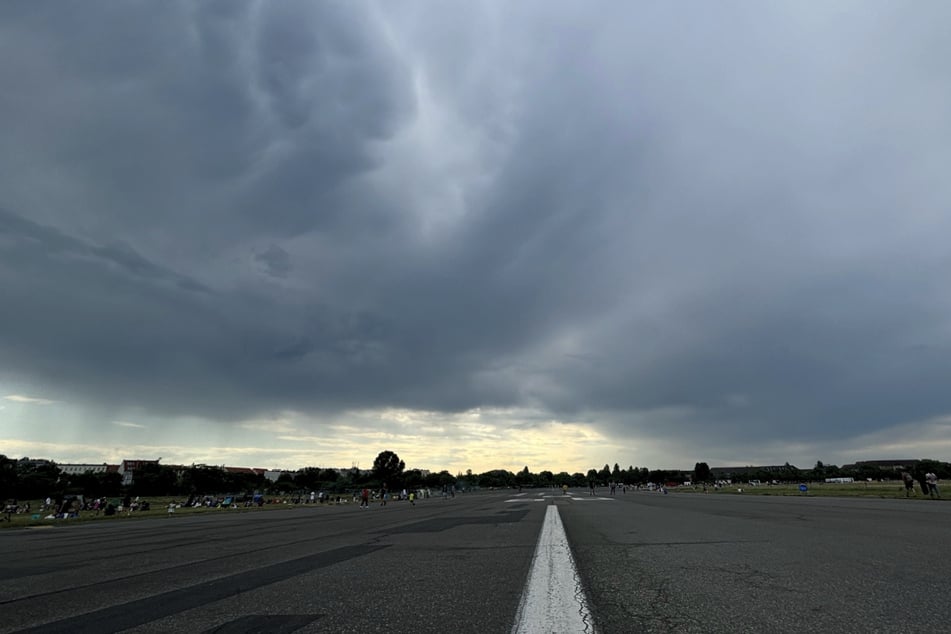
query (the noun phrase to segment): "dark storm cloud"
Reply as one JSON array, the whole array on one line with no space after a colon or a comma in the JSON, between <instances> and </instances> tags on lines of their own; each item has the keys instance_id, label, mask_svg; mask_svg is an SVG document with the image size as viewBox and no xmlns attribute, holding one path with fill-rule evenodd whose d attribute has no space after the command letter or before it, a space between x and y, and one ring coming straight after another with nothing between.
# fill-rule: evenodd
<instances>
[{"instance_id":1,"label":"dark storm cloud","mask_svg":"<svg viewBox=\"0 0 951 634\"><path fill-rule=\"evenodd\" d=\"M290 255L282 248L272 243L267 250L254 256L254 259L263 265L267 274L272 276L281 278L286 277L292 268Z\"/></svg>"},{"instance_id":2,"label":"dark storm cloud","mask_svg":"<svg viewBox=\"0 0 951 634\"><path fill-rule=\"evenodd\" d=\"M53 228L42 226L0 208L0 233L12 246L21 248L20 252L10 249L19 257L25 256L25 260L38 251L51 260L77 260L84 259L98 262L101 268L121 269L130 276L148 280L173 282L183 289L194 291L208 291L209 289L199 282L148 261L128 245L120 243L106 245L90 244L76 238L68 236ZM275 262L270 265L280 270L282 263L279 254L268 252L268 257ZM13 267L18 262L11 257L8 263Z\"/></svg>"},{"instance_id":3,"label":"dark storm cloud","mask_svg":"<svg viewBox=\"0 0 951 634\"><path fill-rule=\"evenodd\" d=\"M620 432L656 413L672 433L713 430L725 438L791 438L803 433L843 438L907 420L948 413L948 301L941 289L951 270L943 238L948 230L951 86L939 4L818 7L721 3L713 8L612 4L597 12L570 4L456 7L271 3L85 5L52 9L11 3L0 28L0 116L6 122L1 156L0 276L3 373L57 385L81 400L228 419L274 410L393 406L452 411L479 406L532 406L556 416L597 415Z\"/></svg>"}]
</instances>

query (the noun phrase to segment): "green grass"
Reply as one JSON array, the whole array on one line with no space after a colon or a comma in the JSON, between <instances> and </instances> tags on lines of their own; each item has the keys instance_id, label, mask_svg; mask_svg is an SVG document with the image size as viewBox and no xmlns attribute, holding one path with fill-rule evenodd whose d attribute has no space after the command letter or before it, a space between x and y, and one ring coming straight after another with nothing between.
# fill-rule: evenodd
<instances>
[{"instance_id":1,"label":"green grass","mask_svg":"<svg viewBox=\"0 0 951 634\"><path fill-rule=\"evenodd\" d=\"M312 504L266 504L261 507L215 508L200 507L196 508L179 508L169 517L168 504L181 502L182 497L158 497L149 499L151 507L149 511L122 512L110 517L94 511L81 511L79 517L67 519L44 519L50 513L38 511L42 501L31 501L32 512L28 514L11 515L11 521L0 521L0 528L46 527L94 521L133 521L137 519L165 517L172 519L179 516L230 513L266 512L272 510L319 506ZM724 486L717 491L711 486L707 486L707 495L801 496L816 497L866 497L890 499L905 499L904 486L898 481L889 482L821 483L807 483L808 491L804 494L800 492L798 483L753 486L743 483ZM702 492L701 486L693 487L677 487L668 489L671 493L686 492ZM914 499L931 501L916 485ZM950 484L946 495L951 496ZM39 519L32 518L39 514ZM330 502L323 505L330 506Z\"/></svg>"},{"instance_id":2,"label":"green grass","mask_svg":"<svg viewBox=\"0 0 951 634\"><path fill-rule=\"evenodd\" d=\"M283 504L266 504L260 507L255 506L247 507L240 505L236 508L210 508L206 507L188 508L176 508L173 513L169 513L168 504L182 502L182 497L149 497L150 509L146 511L118 512L112 516L106 516L101 510L97 515L96 511L81 511L78 517L65 519L46 519L50 512L39 511L42 502L38 500L29 502L33 510L28 514L12 514L10 521L0 521L0 529L9 528L44 527L67 525L79 522L104 521L133 521L137 519L167 517L172 518L182 516L229 513L254 513L282 509L290 509L303 507L332 506L332 503L316 504L294 504L290 502ZM33 519L37 514L39 519ZM347 503L341 500L341 504ZM0 518L6 518L4 514Z\"/></svg>"},{"instance_id":3,"label":"green grass","mask_svg":"<svg viewBox=\"0 0 951 634\"><path fill-rule=\"evenodd\" d=\"M706 487L709 494L724 495L739 495L738 489L742 489L742 495L836 497L869 497L889 499L905 499L905 489L903 484L897 481L885 482L823 483L807 483L808 491L804 494L799 489L799 483L751 486L745 483L738 483L721 487L717 492L710 486ZM701 492L701 487L678 487L669 491L694 492ZM916 482L915 493L911 499L931 499L922 493Z\"/></svg>"}]
</instances>

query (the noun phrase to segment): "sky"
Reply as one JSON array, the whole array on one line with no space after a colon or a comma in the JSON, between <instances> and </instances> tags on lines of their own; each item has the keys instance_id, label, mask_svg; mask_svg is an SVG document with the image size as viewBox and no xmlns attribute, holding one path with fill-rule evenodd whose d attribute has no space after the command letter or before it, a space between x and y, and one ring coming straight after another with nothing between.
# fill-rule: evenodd
<instances>
[{"instance_id":1,"label":"sky","mask_svg":"<svg viewBox=\"0 0 951 634\"><path fill-rule=\"evenodd\" d=\"M793 463L801 468L866 459L951 458L951 5L943 0L800 2L293 2L38 2L9 0L0 11L0 454L92 463L160 457L165 465L201 463L276 468L370 466L380 450L395 450L411 469L587 471L605 464L659 468Z\"/></svg>"}]
</instances>

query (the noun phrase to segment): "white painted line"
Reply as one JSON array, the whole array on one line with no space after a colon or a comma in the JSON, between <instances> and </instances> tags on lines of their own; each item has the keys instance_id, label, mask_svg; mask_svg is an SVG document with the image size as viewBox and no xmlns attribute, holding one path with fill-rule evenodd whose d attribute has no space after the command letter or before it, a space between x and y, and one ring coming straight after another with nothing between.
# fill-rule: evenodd
<instances>
[{"instance_id":1,"label":"white painted line","mask_svg":"<svg viewBox=\"0 0 951 634\"><path fill-rule=\"evenodd\" d=\"M605 497L593 497L587 496L579 497L559 495L554 495L552 496L543 496L535 498L529 498L525 499L519 498L513 498L505 500L504 503L524 502L528 501L537 502L543 502L549 499L558 500L565 500L581 502L590 501L615 501L617 498Z\"/></svg>"},{"instance_id":2,"label":"white painted line","mask_svg":"<svg viewBox=\"0 0 951 634\"><path fill-rule=\"evenodd\" d=\"M528 579L521 598L512 634L593 633L595 628L570 549L557 506L549 505L543 522Z\"/></svg>"}]
</instances>

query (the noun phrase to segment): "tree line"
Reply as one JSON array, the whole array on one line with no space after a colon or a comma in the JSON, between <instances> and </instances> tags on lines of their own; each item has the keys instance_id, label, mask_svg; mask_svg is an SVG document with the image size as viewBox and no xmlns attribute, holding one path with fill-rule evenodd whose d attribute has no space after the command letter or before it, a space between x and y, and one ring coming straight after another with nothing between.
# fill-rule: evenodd
<instances>
[{"instance_id":1,"label":"tree line","mask_svg":"<svg viewBox=\"0 0 951 634\"><path fill-rule=\"evenodd\" d=\"M0 455L0 499L39 499L73 494L94 497L113 497L127 494L145 496L202 495L256 493L281 496L313 491L332 493L348 493L365 487L375 489L385 487L391 490L454 487L458 489L536 487L568 487L606 486L609 482L629 486L678 483L688 480L698 483L716 480L707 462L697 462L693 471L661 470L630 466L623 470L618 463L573 473L544 470L534 474L527 465L519 472L497 469L475 474L471 470L453 475L446 470L425 473L418 469L405 470L405 464L396 453L388 450L379 453L370 471L307 467L294 472L284 472L274 482L257 473L229 471L221 467L203 465L179 468L153 463L145 463L135 470L131 486L122 486L122 475L116 472L88 472L81 474L66 474L53 462L37 464ZM881 469L874 465L860 464L850 467L839 467L818 461L813 469L801 470L788 464L778 470L745 470L740 474L726 474L720 477L736 480L822 481L828 478L851 477L860 480L899 479L900 472ZM951 463L920 459L909 469L917 480L930 470L943 479L951 478Z\"/></svg>"},{"instance_id":2,"label":"tree line","mask_svg":"<svg viewBox=\"0 0 951 634\"><path fill-rule=\"evenodd\" d=\"M27 500L51 497L59 499L66 495L83 495L89 497L115 497L123 495L154 496L180 496L259 493L265 495L284 496L316 491L343 493L366 487L375 488L386 486L391 490L403 488L438 488L455 485L457 478L447 471L424 473L417 469L405 470L405 465L394 452L384 451L379 454L370 473L356 468L341 472L335 469L307 467L294 472L284 472L273 482L260 473L229 471L222 467L200 465L182 468L147 462L136 468L131 485L123 486L123 475L117 472L87 471L81 474L66 473L53 462L34 463L28 460L16 460L0 454L0 498Z\"/></svg>"},{"instance_id":3,"label":"tree line","mask_svg":"<svg viewBox=\"0 0 951 634\"><path fill-rule=\"evenodd\" d=\"M693 472L681 472L687 477L698 483L714 481L718 479L729 479L735 481L743 481L758 480L762 482L778 481L783 482L820 482L834 478L852 478L857 481L878 480L900 480L902 471L889 468L882 468L874 464L860 463L840 467L833 464L826 464L819 460L812 469L799 469L787 463L781 467L767 469L744 468L734 473L719 471L719 476L715 476L706 462L697 462ZM927 459L919 459L906 466L908 471L916 481L923 479L926 473L933 472L941 479L951 478L951 463Z\"/></svg>"}]
</instances>

